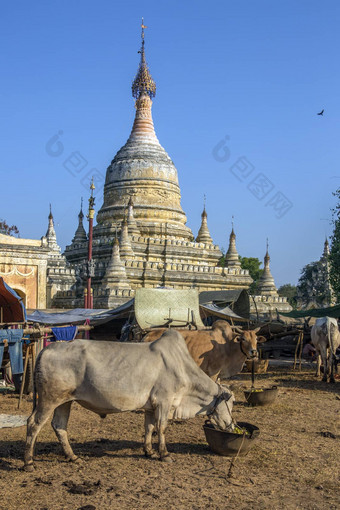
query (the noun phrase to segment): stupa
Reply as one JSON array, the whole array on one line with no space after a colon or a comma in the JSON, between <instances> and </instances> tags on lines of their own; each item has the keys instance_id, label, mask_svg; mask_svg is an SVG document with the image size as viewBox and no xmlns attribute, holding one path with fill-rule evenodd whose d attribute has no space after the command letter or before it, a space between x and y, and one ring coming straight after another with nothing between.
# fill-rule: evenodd
<instances>
[{"instance_id":1,"label":"stupa","mask_svg":"<svg viewBox=\"0 0 340 510\"><path fill-rule=\"evenodd\" d=\"M282 312L288 312L292 310L292 308L288 301L287 297L279 296L275 282L270 269L270 260L268 238L267 240L266 253L264 259L264 267L263 272L258 282L255 296L253 296L253 302L251 305L251 311L253 314L257 313L263 316L268 315L270 317L273 311Z\"/></svg>"},{"instance_id":2,"label":"stupa","mask_svg":"<svg viewBox=\"0 0 340 510\"><path fill-rule=\"evenodd\" d=\"M136 113L131 133L126 143L117 153L107 169L103 204L97 215L93 233L93 252L92 257L94 272L92 279L94 302L96 308L117 305L131 298L138 287L167 287L181 289L195 287L199 290L218 290L248 288L252 281L248 271L241 269L240 264L234 263L223 268L218 265L222 254L219 247L214 244L208 228L206 208L204 204L201 226L196 238L186 223L187 219L181 205L181 195L176 167L156 136L151 110L156 91L156 85L150 73L146 60L145 52L144 23L142 26L139 68L132 84L132 94L135 100ZM79 224L72 242L65 250L66 259L76 271L78 278L82 278L85 286L88 242L83 237L82 218L79 218ZM82 306L82 300L69 292L56 295L55 305L65 307ZM120 243L119 269L114 279L107 274L112 271L113 247L117 266L118 238ZM122 263L125 267L125 274L121 269ZM118 275L122 274L122 286Z\"/></svg>"}]
</instances>

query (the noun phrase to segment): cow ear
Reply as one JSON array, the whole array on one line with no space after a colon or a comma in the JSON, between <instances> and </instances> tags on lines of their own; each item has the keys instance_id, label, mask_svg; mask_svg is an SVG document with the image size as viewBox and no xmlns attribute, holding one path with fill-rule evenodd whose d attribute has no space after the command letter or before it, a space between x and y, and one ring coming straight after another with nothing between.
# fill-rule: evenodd
<instances>
[{"instance_id":1,"label":"cow ear","mask_svg":"<svg viewBox=\"0 0 340 510\"><path fill-rule=\"evenodd\" d=\"M239 334L237 333L233 333L232 338L232 340L237 339L238 339L239 342L241 338Z\"/></svg>"},{"instance_id":2,"label":"cow ear","mask_svg":"<svg viewBox=\"0 0 340 510\"><path fill-rule=\"evenodd\" d=\"M263 336L258 336L257 339L257 343L263 343L267 341L267 339Z\"/></svg>"}]
</instances>

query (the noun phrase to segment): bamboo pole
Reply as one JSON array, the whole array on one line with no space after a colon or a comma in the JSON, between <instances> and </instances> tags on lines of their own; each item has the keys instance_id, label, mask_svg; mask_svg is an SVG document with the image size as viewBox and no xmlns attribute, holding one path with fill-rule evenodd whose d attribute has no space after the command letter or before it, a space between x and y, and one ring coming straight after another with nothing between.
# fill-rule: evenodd
<instances>
[{"instance_id":1,"label":"bamboo pole","mask_svg":"<svg viewBox=\"0 0 340 510\"><path fill-rule=\"evenodd\" d=\"M38 327L36 328L26 328L22 331L24 335L30 334L28 335L39 335L39 337L41 333L53 333L52 328L50 327ZM78 331L87 331L93 329L93 326L87 325L79 325L78 327L77 325ZM65 328L70 326L55 326L59 328Z\"/></svg>"}]
</instances>

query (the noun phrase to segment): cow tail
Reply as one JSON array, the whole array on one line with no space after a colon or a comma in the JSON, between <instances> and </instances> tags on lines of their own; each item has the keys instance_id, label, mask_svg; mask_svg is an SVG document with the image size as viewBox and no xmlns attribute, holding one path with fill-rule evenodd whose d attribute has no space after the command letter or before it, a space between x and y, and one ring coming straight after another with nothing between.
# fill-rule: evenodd
<instances>
[{"instance_id":1,"label":"cow tail","mask_svg":"<svg viewBox=\"0 0 340 510\"><path fill-rule=\"evenodd\" d=\"M334 359L335 357L335 351L334 346L332 340L332 338L331 329L335 327L333 323L331 321L330 324L328 328L327 327L328 335L328 341L331 354Z\"/></svg>"}]
</instances>

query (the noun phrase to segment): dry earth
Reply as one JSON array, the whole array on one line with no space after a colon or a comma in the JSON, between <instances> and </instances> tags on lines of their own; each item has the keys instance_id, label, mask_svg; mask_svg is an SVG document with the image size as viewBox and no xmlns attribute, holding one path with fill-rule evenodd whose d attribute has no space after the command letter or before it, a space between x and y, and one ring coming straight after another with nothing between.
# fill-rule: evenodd
<instances>
[{"instance_id":1,"label":"dry earth","mask_svg":"<svg viewBox=\"0 0 340 510\"><path fill-rule=\"evenodd\" d=\"M276 383L280 389L278 399L273 405L265 407L248 407L243 397L243 387L250 387L249 374L242 374L232 381L237 401L234 410L235 419L256 424L260 429L260 436L248 454L236 460L231 478L227 477L231 459L213 454L207 445L202 427L205 418L197 418L184 422L171 422L167 432L167 442L174 461L170 464L144 458L142 453L143 413L130 413L108 416L105 421L74 403L69 424L69 436L75 451L83 460L73 465L65 462L51 426L47 424L38 437L35 473L27 473L21 470L25 433L25 428L0 429L0 510L117 509L121 510L138 508L157 509L248 509L316 509L340 509L340 474L340 381L332 385L315 380L311 367L302 371L270 367L268 373L258 377L256 386L267 387ZM30 414L32 403L27 399L17 411L17 396L9 394L0 396L0 413Z\"/></svg>"}]
</instances>

